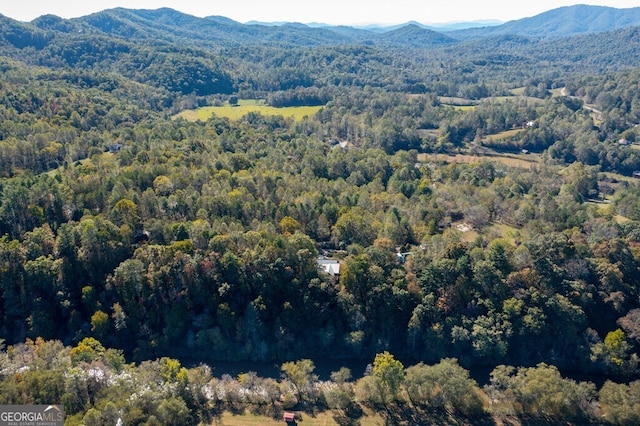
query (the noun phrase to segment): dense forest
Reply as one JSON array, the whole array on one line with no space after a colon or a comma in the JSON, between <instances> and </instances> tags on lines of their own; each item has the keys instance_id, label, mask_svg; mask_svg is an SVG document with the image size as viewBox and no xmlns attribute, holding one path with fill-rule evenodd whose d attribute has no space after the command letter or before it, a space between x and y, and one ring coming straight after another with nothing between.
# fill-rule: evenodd
<instances>
[{"instance_id":1,"label":"dense forest","mask_svg":"<svg viewBox=\"0 0 640 426\"><path fill-rule=\"evenodd\" d=\"M0 404L63 403L70 424L115 424L119 416L128 424L210 424L224 412L249 410L277 418L285 408L311 412L330 410L338 424L357 424L371 409L390 424L491 422L512 419L631 425L640 422L640 179L640 129L640 26L554 39L505 34L457 38L412 26L380 34L351 29L244 26L222 18L198 20L166 9L145 12L117 9L71 21L47 15L27 24L0 17ZM252 112L237 120L214 114L209 119L189 121L175 114L187 109L235 104L240 99L261 100L272 106L320 106L318 113L299 120ZM260 377L250 371L235 378L208 367L219 361L273 362L281 365L281 380ZM372 363L366 375L342 369L320 382L312 361L359 359ZM328 274L317 263L322 258L339 262L340 274ZM469 371L491 371L482 384L471 378ZM245 35L224 38L225 30Z\"/></svg>"}]
</instances>

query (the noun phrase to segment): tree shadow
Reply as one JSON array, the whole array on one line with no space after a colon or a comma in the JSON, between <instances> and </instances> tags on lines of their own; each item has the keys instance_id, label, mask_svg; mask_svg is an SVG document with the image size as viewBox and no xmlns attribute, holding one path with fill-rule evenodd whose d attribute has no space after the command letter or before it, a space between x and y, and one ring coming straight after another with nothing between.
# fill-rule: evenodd
<instances>
[{"instance_id":1,"label":"tree shadow","mask_svg":"<svg viewBox=\"0 0 640 426\"><path fill-rule=\"evenodd\" d=\"M379 412L385 416L386 423L390 425L409 426L429 425L434 426L495 426L495 421L489 414L483 414L469 418L443 409L426 409L421 407L417 407L404 403L396 403L385 407L387 408Z\"/></svg>"},{"instance_id":2,"label":"tree shadow","mask_svg":"<svg viewBox=\"0 0 640 426\"><path fill-rule=\"evenodd\" d=\"M356 426L360 425L360 420L363 416L364 412L362 408L359 404L355 403L351 403L347 408L340 410L334 410L332 417L336 423L340 426Z\"/></svg>"}]
</instances>

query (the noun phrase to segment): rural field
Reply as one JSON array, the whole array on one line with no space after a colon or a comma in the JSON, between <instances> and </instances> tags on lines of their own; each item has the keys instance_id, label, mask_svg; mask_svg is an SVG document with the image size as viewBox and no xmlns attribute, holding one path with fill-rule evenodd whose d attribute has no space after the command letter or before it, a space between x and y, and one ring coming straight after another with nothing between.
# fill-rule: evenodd
<instances>
[{"instance_id":1,"label":"rural field","mask_svg":"<svg viewBox=\"0 0 640 426\"><path fill-rule=\"evenodd\" d=\"M252 425L267 426L279 426L285 423L280 420L275 420L272 418L250 414L235 415L225 411L223 415L212 423L212 426L248 426ZM307 414L302 414L302 420L297 423L306 426L334 426L339 424L333 418L330 412L319 413L315 416L311 416ZM379 426L384 425L384 419L378 415L362 417L357 424L364 426Z\"/></svg>"},{"instance_id":2,"label":"rural field","mask_svg":"<svg viewBox=\"0 0 640 426\"><path fill-rule=\"evenodd\" d=\"M253 112L269 116L278 116L278 115L296 120L300 120L306 116L311 116L320 110L320 106L279 107L266 106L263 101L255 100L240 100L237 105L209 106L191 110L186 110L179 113L174 117L180 117L192 122L199 121L205 121L214 115L235 120Z\"/></svg>"},{"instance_id":3,"label":"rural field","mask_svg":"<svg viewBox=\"0 0 640 426\"><path fill-rule=\"evenodd\" d=\"M446 154L431 154L423 153L418 155L418 160L421 162L431 161L452 163L469 164L478 163L484 161L489 161L499 163L507 166L527 169L531 169L535 167L539 164L536 157L531 154L527 154L527 159L522 156L503 154L487 154L481 155L459 154L454 155Z\"/></svg>"}]
</instances>

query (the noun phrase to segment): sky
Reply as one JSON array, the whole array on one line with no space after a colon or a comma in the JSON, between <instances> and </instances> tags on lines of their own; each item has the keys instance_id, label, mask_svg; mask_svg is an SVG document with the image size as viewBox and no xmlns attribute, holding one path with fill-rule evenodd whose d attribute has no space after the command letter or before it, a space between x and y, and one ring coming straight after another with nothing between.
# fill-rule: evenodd
<instances>
[{"instance_id":1,"label":"sky","mask_svg":"<svg viewBox=\"0 0 640 426\"><path fill-rule=\"evenodd\" d=\"M107 9L118 7L133 9L153 9L168 7L192 15L202 17L215 15L224 16L243 23L249 21L278 22L324 23L334 25L395 24L413 21L428 24L484 20L488 19L506 21L532 16L562 6L577 4L588 4L623 8L640 7L640 0L547 0L525 1L483 0L329 0L314 1L294 0L21 0L0 0L0 14L22 21L30 21L41 15L52 14L65 18L79 17Z\"/></svg>"}]
</instances>

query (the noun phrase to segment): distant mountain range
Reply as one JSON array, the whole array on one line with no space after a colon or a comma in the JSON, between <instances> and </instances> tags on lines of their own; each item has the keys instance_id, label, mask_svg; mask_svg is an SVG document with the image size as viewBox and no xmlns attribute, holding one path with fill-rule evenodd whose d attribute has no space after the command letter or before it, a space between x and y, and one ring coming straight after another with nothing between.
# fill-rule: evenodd
<instances>
[{"instance_id":1,"label":"distant mountain range","mask_svg":"<svg viewBox=\"0 0 640 426\"><path fill-rule=\"evenodd\" d=\"M640 7L624 9L600 6L577 5L554 9L532 17L512 21L496 26L461 30L448 34L453 37L465 39L498 35L516 35L540 38L556 38L574 35L595 33L627 28L640 25Z\"/></svg>"},{"instance_id":2,"label":"distant mountain range","mask_svg":"<svg viewBox=\"0 0 640 426\"><path fill-rule=\"evenodd\" d=\"M441 76L458 81L483 81L483 76L493 75L509 67L537 79L536 71L542 63L546 73L560 76L611 71L640 66L640 8L622 10L588 6L575 6L553 10L537 16L495 26L449 31L437 31L416 22L394 27L366 29L346 26L317 27L296 23L284 23L277 25L243 24L222 16L196 17L167 8L152 10L111 9L79 18L65 19L52 15L42 16L30 22L21 22L0 15L0 68L13 60L72 76L91 85L106 86L112 84L95 78L94 73L113 76L149 86L162 93L202 96L232 94L244 89L287 96L299 88L315 88L309 92L298 93L318 101L320 94L312 91L341 85L381 87L421 94L428 90L439 93L458 93L441 82ZM389 65L395 67L394 79L387 76Z\"/></svg>"},{"instance_id":3,"label":"distant mountain range","mask_svg":"<svg viewBox=\"0 0 640 426\"><path fill-rule=\"evenodd\" d=\"M19 48L30 46L41 48L51 40L62 35L97 34L134 40L152 40L156 42L182 43L188 45L219 45L229 46L245 44L283 44L301 46L327 46L360 44L369 45L393 45L417 47L431 47L454 44L461 41L508 35L539 39L549 39L616 30L640 25L640 8L620 9L608 7L579 5L554 9L535 16L497 25L493 22L485 22L486 26L476 27L481 23L455 24L476 26L472 28L457 29L453 26L447 26L436 29L416 22L387 27L372 26L364 28L341 26L308 25L296 23L265 24L257 23L243 24L221 16L196 17L167 8L152 10L136 10L116 8L74 19L64 19L51 15L42 16L29 23L20 22L0 15L0 39Z\"/></svg>"},{"instance_id":4,"label":"distant mountain range","mask_svg":"<svg viewBox=\"0 0 640 426\"><path fill-rule=\"evenodd\" d=\"M378 24L356 25L352 25L353 28L362 29L377 32L384 32L400 28L401 27L412 24L428 29L441 32L467 29L472 28L477 28L500 25L505 22L497 20L479 20L477 21L453 22L443 23L439 23L427 25L414 21L401 24L389 25ZM274 22L248 21L246 25L255 25L278 26L291 23L286 21ZM314 22L303 24L312 28L329 28L334 26L327 24Z\"/></svg>"}]
</instances>

